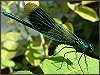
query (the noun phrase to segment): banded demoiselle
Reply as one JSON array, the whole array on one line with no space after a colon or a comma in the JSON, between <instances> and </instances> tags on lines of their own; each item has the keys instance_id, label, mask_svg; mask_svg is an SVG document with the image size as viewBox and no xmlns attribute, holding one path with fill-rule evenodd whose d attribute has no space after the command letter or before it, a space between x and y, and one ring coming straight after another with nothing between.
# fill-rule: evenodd
<instances>
[{"instance_id":1,"label":"banded demoiselle","mask_svg":"<svg viewBox=\"0 0 100 75\"><path fill-rule=\"evenodd\" d=\"M88 67L86 59L86 52L91 52L93 51L93 47L92 45L87 43L83 40L77 37L74 33L69 30L62 27L59 23L55 22L55 20L41 8L35 4L34 3L30 3L30 2L26 4L25 7L25 12L27 16L28 20L29 18L30 23L27 22L7 12L2 12L3 15L4 13L4 15L9 17L23 24L24 25L25 25L41 33L46 37L56 41L63 42L71 46L77 50L75 51L81 50L83 52L78 61L78 63L83 73L84 73L79 63L79 62L83 54L85 58L85 61L87 67ZM60 52L63 48L59 51ZM65 46L64 48L66 48Z\"/></svg>"}]
</instances>

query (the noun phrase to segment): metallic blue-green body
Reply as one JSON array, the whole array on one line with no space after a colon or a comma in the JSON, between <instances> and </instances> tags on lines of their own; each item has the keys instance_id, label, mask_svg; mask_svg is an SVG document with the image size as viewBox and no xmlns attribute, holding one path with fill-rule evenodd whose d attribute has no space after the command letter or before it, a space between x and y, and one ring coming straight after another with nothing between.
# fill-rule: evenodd
<instances>
[{"instance_id":1,"label":"metallic blue-green body","mask_svg":"<svg viewBox=\"0 0 100 75\"><path fill-rule=\"evenodd\" d=\"M93 48L94 47L90 44L87 44L86 42L79 38L72 32L71 31L64 28L56 22L54 20L51 16L44 12L41 8L37 8L37 10L35 10L30 13L29 20L31 23L29 23L11 14L7 12L3 12L4 15L9 17L23 24L24 25L25 25L31 28L36 30L41 33L45 35L43 36L47 36L46 37L56 41L63 42L72 46L77 50L81 50L84 51L84 50L88 51L89 49L92 50Z\"/></svg>"}]
</instances>

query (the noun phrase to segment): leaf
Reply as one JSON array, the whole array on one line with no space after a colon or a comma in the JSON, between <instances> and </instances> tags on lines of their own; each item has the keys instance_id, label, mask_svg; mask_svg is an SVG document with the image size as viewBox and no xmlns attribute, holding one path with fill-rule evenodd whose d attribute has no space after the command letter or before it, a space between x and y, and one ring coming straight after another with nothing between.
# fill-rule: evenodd
<instances>
[{"instance_id":1,"label":"leaf","mask_svg":"<svg viewBox=\"0 0 100 75\"><path fill-rule=\"evenodd\" d=\"M1 34L1 40L2 42L7 40L7 38L5 34Z\"/></svg>"},{"instance_id":2,"label":"leaf","mask_svg":"<svg viewBox=\"0 0 100 75\"><path fill-rule=\"evenodd\" d=\"M15 3L16 2L17 4L17 1L11 1L8 3L8 7L9 6Z\"/></svg>"},{"instance_id":3,"label":"leaf","mask_svg":"<svg viewBox=\"0 0 100 75\"><path fill-rule=\"evenodd\" d=\"M57 18L53 18L55 21L62 25L62 27L66 28L64 29L68 29L73 32L74 32L74 29L72 23L67 21L65 24L64 23L63 25L61 20Z\"/></svg>"},{"instance_id":4,"label":"leaf","mask_svg":"<svg viewBox=\"0 0 100 75\"><path fill-rule=\"evenodd\" d=\"M7 39L11 40L16 41L20 38L21 34L17 32L10 32L6 34Z\"/></svg>"},{"instance_id":5,"label":"leaf","mask_svg":"<svg viewBox=\"0 0 100 75\"><path fill-rule=\"evenodd\" d=\"M11 59L14 57L15 57L17 51L9 51L5 49L1 49L1 59L6 59L4 60Z\"/></svg>"},{"instance_id":6,"label":"leaf","mask_svg":"<svg viewBox=\"0 0 100 75\"><path fill-rule=\"evenodd\" d=\"M27 50L25 53L26 58L28 62L32 65L37 66L40 64L41 60L40 59L42 55L43 47L42 46L38 46L36 47L32 47L32 49Z\"/></svg>"},{"instance_id":7,"label":"leaf","mask_svg":"<svg viewBox=\"0 0 100 75\"><path fill-rule=\"evenodd\" d=\"M15 41L19 40L19 39L21 35L20 33L14 32L9 32L5 34L1 34L1 41L4 42L8 40L12 40Z\"/></svg>"},{"instance_id":8,"label":"leaf","mask_svg":"<svg viewBox=\"0 0 100 75\"><path fill-rule=\"evenodd\" d=\"M16 72L12 73L14 74L34 74L32 72L28 71L18 71Z\"/></svg>"},{"instance_id":9,"label":"leaf","mask_svg":"<svg viewBox=\"0 0 100 75\"><path fill-rule=\"evenodd\" d=\"M81 6L83 5L76 7L75 4L70 4L68 1L67 3L68 7L74 11L83 18L92 22L95 22L99 20L99 19L95 11L91 8L86 6ZM77 3L77 5L78 5L78 4Z\"/></svg>"},{"instance_id":10,"label":"leaf","mask_svg":"<svg viewBox=\"0 0 100 75\"><path fill-rule=\"evenodd\" d=\"M96 2L97 1L82 1L82 3L80 4L85 5Z\"/></svg>"},{"instance_id":11,"label":"leaf","mask_svg":"<svg viewBox=\"0 0 100 75\"><path fill-rule=\"evenodd\" d=\"M36 63L38 64L35 64L35 63L34 59L35 61L34 52L33 54L34 50L29 50L31 51L26 51L25 54L25 56L28 62L32 65L36 66L40 64L40 61ZM36 61L40 60L41 59L39 59Z\"/></svg>"},{"instance_id":12,"label":"leaf","mask_svg":"<svg viewBox=\"0 0 100 75\"><path fill-rule=\"evenodd\" d=\"M54 20L60 24L62 24L62 21L61 20L57 18L53 18Z\"/></svg>"},{"instance_id":13,"label":"leaf","mask_svg":"<svg viewBox=\"0 0 100 75\"><path fill-rule=\"evenodd\" d=\"M68 28L70 31L74 32L74 28L72 24L72 23L67 21L65 24Z\"/></svg>"},{"instance_id":14,"label":"leaf","mask_svg":"<svg viewBox=\"0 0 100 75\"><path fill-rule=\"evenodd\" d=\"M18 47L18 43L14 41L6 41L3 45L3 47L9 50L14 50Z\"/></svg>"},{"instance_id":15,"label":"leaf","mask_svg":"<svg viewBox=\"0 0 100 75\"><path fill-rule=\"evenodd\" d=\"M1 2L2 6L1 4L2 9L3 9L8 12L10 13L11 11L8 5L7 6L7 2L3 1L1 1L2 3Z\"/></svg>"},{"instance_id":16,"label":"leaf","mask_svg":"<svg viewBox=\"0 0 100 75\"><path fill-rule=\"evenodd\" d=\"M62 68L61 65L62 61L63 61L63 57L65 53L71 51L75 51L75 49L71 48L64 48L63 50L56 55L54 56L52 56L47 59L46 59L42 62L41 69L43 70L44 74L83 74L83 73L80 68L78 63L79 57L80 57L82 53L76 53L76 54L75 56L75 52L73 52L67 53L64 59L64 63L62 65ZM87 70L84 58L84 56L83 56L80 61L81 62L79 62L81 66L83 71L84 71L84 74L99 74L99 61L96 59L90 58L92 57L87 56L88 69L88 73ZM64 45L60 45L56 48L56 52L57 52L62 49L62 48L66 46L66 47L70 47L72 46ZM75 59L76 57L77 54L77 59ZM61 67L61 69L59 69L60 67Z\"/></svg>"},{"instance_id":17,"label":"leaf","mask_svg":"<svg viewBox=\"0 0 100 75\"><path fill-rule=\"evenodd\" d=\"M2 41L5 41L5 42L3 43L3 48L1 49L1 57L2 59L12 59L16 55L16 53L17 52L16 50L18 46L18 43L14 41L10 41L12 39L10 38L10 40L9 41L6 41L9 38L10 33L8 33L7 35L4 35L2 34L2 38L5 38L5 39L2 39ZM19 39L17 38L17 39ZM17 37L17 36L16 37ZM14 38L13 38L14 39Z\"/></svg>"},{"instance_id":18,"label":"leaf","mask_svg":"<svg viewBox=\"0 0 100 75\"><path fill-rule=\"evenodd\" d=\"M4 69L3 66L6 68L7 67L14 67L15 66L15 62L11 60L5 59L7 60L3 60L2 58L1 63L2 69Z\"/></svg>"}]
</instances>

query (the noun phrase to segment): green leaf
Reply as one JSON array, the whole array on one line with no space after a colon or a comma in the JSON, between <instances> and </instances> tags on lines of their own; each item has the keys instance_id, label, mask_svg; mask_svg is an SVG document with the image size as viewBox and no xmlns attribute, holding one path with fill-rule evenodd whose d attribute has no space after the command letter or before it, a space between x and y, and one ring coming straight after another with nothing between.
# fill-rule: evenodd
<instances>
[{"instance_id":1,"label":"green leaf","mask_svg":"<svg viewBox=\"0 0 100 75\"><path fill-rule=\"evenodd\" d=\"M1 1L1 5L2 3L1 8L10 13L11 12L10 8L7 4L7 1Z\"/></svg>"},{"instance_id":2,"label":"green leaf","mask_svg":"<svg viewBox=\"0 0 100 75\"><path fill-rule=\"evenodd\" d=\"M2 58L1 62L1 66L9 67L14 67L15 65L14 61L6 59L7 60L3 60ZM4 69L3 67L1 68Z\"/></svg>"},{"instance_id":3,"label":"green leaf","mask_svg":"<svg viewBox=\"0 0 100 75\"><path fill-rule=\"evenodd\" d=\"M15 3L16 2L17 4L17 1L11 1L8 3L8 7L9 6Z\"/></svg>"},{"instance_id":4,"label":"green leaf","mask_svg":"<svg viewBox=\"0 0 100 75\"><path fill-rule=\"evenodd\" d=\"M42 57L43 47L41 46L34 47L33 45L32 49L27 50L25 53L26 58L28 62L32 65L37 66L39 65L41 61L40 58Z\"/></svg>"},{"instance_id":5,"label":"green leaf","mask_svg":"<svg viewBox=\"0 0 100 75\"><path fill-rule=\"evenodd\" d=\"M5 34L1 34L1 41L6 41L7 39L6 35Z\"/></svg>"},{"instance_id":6,"label":"green leaf","mask_svg":"<svg viewBox=\"0 0 100 75\"><path fill-rule=\"evenodd\" d=\"M16 72L12 73L14 74L34 74L32 72L28 71L18 71Z\"/></svg>"},{"instance_id":7,"label":"green leaf","mask_svg":"<svg viewBox=\"0 0 100 75\"><path fill-rule=\"evenodd\" d=\"M6 34L7 39L16 41L20 38L21 34L17 32L10 32Z\"/></svg>"},{"instance_id":8,"label":"green leaf","mask_svg":"<svg viewBox=\"0 0 100 75\"><path fill-rule=\"evenodd\" d=\"M97 1L82 1L82 5L85 5L96 2Z\"/></svg>"},{"instance_id":9,"label":"green leaf","mask_svg":"<svg viewBox=\"0 0 100 75\"><path fill-rule=\"evenodd\" d=\"M15 57L17 51L16 50L18 46L18 43L16 42L20 36L20 34L18 33L10 32L6 34L2 34L1 39L2 37L1 41L4 42L2 46L1 53L1 58L4 59L13 59L11 58ZM15 41L12 41L13 40Z\"/></svg>"},{"instance_id":10,"label":"green leaf","mask_svg":"<svg viewBox=\"0 0 100 75\"><path fill-rule=\"evenodd\" d=\"M1 34L1 41L4 42L8 40L12 40L15 41L19 40L19 39L21 35L20 33L14 32L9 32L5 34Z\"/></svg>"},{"instance_id":11,"label":"green leaf","mask_svg":"<svg viewBox=\"0 0 100 75\"><path fill-rule=\"evenodd\" d=\"M62 24L62 21L61 20L57 18L53 18L54 20L60 24Z\"/></svg>"},{"instance_id":12,"label":"green leaf","mask_svg":"<svg viewBox=\"0 0 100 75\"><path fill-rule=\"evenodd\" d=\"M92 22L95 22L99 20L99 19L95 11L91 8L86 6L81 6L83 5L79 6L76 7L75 4L70 4L68 1L67 3L68 7L74 11L83 18ZM77 5L78 5L78 4L77 3Z\"/></svg>"},{"instance_id":13,"label":"green leaf","mask_svg":"<svg viewBox=\"0 0 100 75\"><path fill-rule=\"evenodd\" d=\"M74 29L72 23L67 21L65 24L64 23L63 25L61 20L57 18L53 18L55 21L62 25L62 27L66 28L64 29L68 29L73 32L74 32Z\"/></svg>"},{"instance_id":14,"label":"green leaf","mask_svg":"<svg viewBox=\"0 0 100 75\"><path fill-rule=\"evenodd\" d=\"M74 28L72 24L72 23L67 21L65 24L68 28L70 31L74 32Z\"/></svg>"},{"instance_id":15,"label":"green leaf","mask_svg":"<svg viewBox=\"0 0 100 75\"><path fill-rule=\"evenodd\" d=\"M78 63L79 57L80 57L82 53L78 53L74 54L76 53L74 52L67 53L64 59L64 64L63 62L62 67L61 66L61 64L63 60L64 54L67 52L71 51L75 51L75 49L71 48L64 48L63 50L56 55L48 58L49 59L45 59L42 63L41 68L43 70L44 74L83 74L83 73L80 68ZM84 74L99 74L99 61L96 59L94 59L88 56L86 56L88 65L88 72L87 70L84 58L84 56L82 56L82 57L79 63L80 63L81 66L83 71L84 71ZM66 47L70 47L72 46L64 45L60 45L56 48L56 52L57 52L62 49L62 48L66 46ZM76 56L77 54L77 58L76 60ZM61 67L62 68L60 69L59 70L60 67Z\"/></svg>"},{"instance_id":16,"label":"green leaf","mask_svg":"<svg viewBox=\"0 0 100 75\"><path fill-rule=\"evenodd\" d=\"M2 59L1 62L1 69L5 69L6 67L6 66L2 64Z\"/></svg>"},{"instance_id":17,"label":"green leaf","mask_svg":"<svg viewBox=\"0 0 100 75\"><path fill-rule=\"evenodd\" d=\"M5 49L1 49L1 59L6 59L4 60L11 59L14 57L15 57L17 51L9 51Z\"/></svg>"},{"instance_id":18,"label":"green leaf","mask_svg":"<svg viewBox=\"0 0 100 75\"><path fill-rule=\"evenodd\" d=\"M14 50L18 47L18 43L14 41L6 41L3 45L3 47L9 50Z\"/></svg>"}]
</instances>

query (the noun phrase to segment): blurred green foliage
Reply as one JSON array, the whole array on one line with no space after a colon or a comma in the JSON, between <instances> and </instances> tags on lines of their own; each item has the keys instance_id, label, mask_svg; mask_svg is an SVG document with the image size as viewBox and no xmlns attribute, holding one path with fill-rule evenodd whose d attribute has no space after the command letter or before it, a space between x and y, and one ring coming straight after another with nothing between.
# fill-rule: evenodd
<instances>
[{"instance_id":1,"label":"blurred green foliage","mask_svg":"<svg viewBox=\"0 0 100 75\"><path fill-rule=\"evenodd\" d=\"M51 40L46 38L41 34L15 21L6 17L3 15L1 15L1 70L2 68L1 73L12 73L17 71L20 70L29 70L33 73L39 74L43 73L43 72L40 67L42 65L41 63L44 59L50 57L48 56L53 55L55 49L58 44L62 44L61 43L54 41ZM35 3L39 4L40 7L54 18L56 18L56 22L57 20L63 27L68 28L76 34L77 36L94 45L94 50L92 54L87 54L90 56L97 59L99 58L99 23L97 19L98 15L98 11L99 7L98 2L89 2L84 4L84 2L78 1L78 3L81 7L80 3L81 3L87 7L93 10L94 13L94 10L96 15L96 20L92 22L91 23L91 18L88 17L88 20L86 20L83 16L82 18L79 12L76 15L75 10L70 9L67 2L65 1L36 1L38 2L32 1ZM28 2L27 0L26 2L20 1L1 1L1 10L9 12L23 19L26 19L26 17L24 14L24 9L23 11L24 3ZM90 15L90 13L85 12L87 16L92 16L95 14L93 13L92 13L93 15ZM85 9L84 10L84 11L81 11L81 14L85 14L84 13ZM9 68L8 72L6 71L7 67ZM26 71L23 73L27 74L27 71ZM73 4L76 2L70 2ZM78 5L77 9L79 7ZM21 75L23 72L22 73L20 72Z\"/></svg>"}]
</instances>

